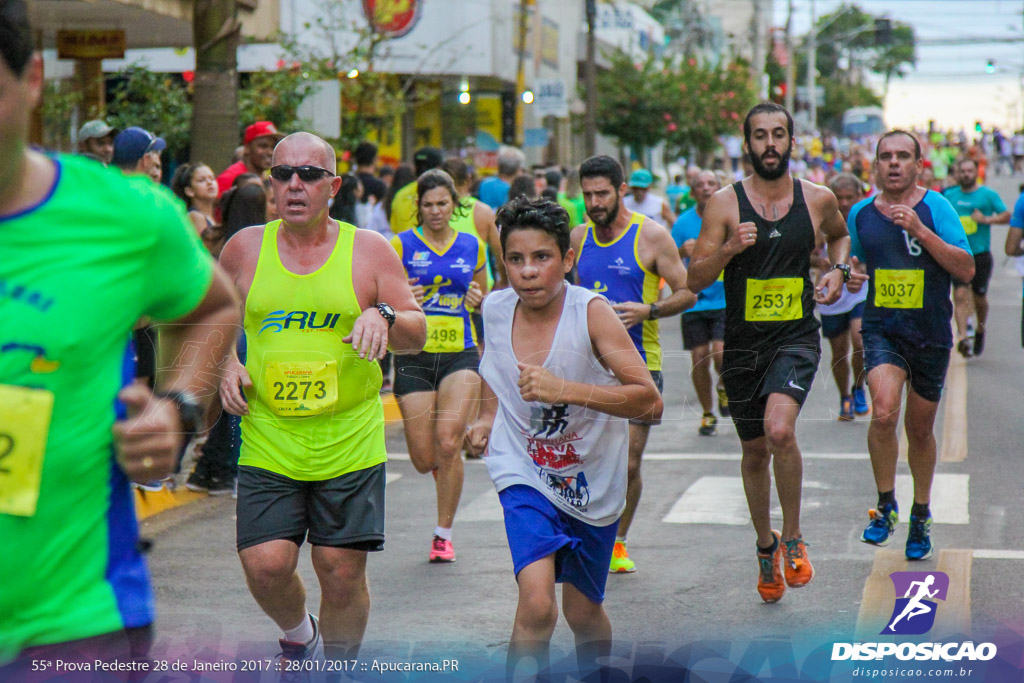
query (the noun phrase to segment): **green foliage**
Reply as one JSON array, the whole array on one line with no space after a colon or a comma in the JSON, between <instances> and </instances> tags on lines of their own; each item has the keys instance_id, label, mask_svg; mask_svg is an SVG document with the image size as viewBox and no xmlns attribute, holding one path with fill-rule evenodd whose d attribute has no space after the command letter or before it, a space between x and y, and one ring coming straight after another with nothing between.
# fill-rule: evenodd
<instances>
[{"instance_id":1,"label":"green foliage","mask_svg":"<svg viewBox=\"0 0 1024 683\"><path fill-rule=\"evenodd\" d=\"M609 55L611 68L598 74L598 122L602 133L617 140L620 145L628 145L637 154L664 141L671 151L687 153L692 147L702 153L714 150L717 136L739 130L744 113L756 101L748 66L741 62L716 66L699 62L695 59L669 58L659 59L652 56L645 63L635 64L626 53L618 52Z\"/></svg>"},{"instance_id":2,"label":"green foliage","mask_svg":"<svg viewBox=\"0 0 1024 683\"><path fill-rule=\"evenodd\" d=\"M892 41L886 44L876 44L875 20L882 18L865 12L855 4L848 5L844 4L835 11L820 18L817 23L817 67L822 79L838 78L842 73L847 75L857 66L866 68L885 77L887 81L894 76L903 77L907 69L916 63L915 39L912 26L892 20ZM840 57L845 57L847 62L846 68L841 68Z\"/></svg>"},{"instance_id":3,"label":"green foliage","mask_svg":"<svg viewBox=\"0 0 1024 683\"><path fill-rule=\"evenodd\" d=\"M297 114L300 105L305 97L315 92L314 76L300 65L296 67L281 69L277 71L260 70L249 74L247 80L239 90L238 98L240 128L239 139L241 139L245 126L255 121L273 121L278 128L283 131L299 130L304 127Z\"/></svg>"},{"instance_id":4,"label":"green foliage","mask_svg":"<svg viewBox=\"0 0 1024 683\"><path fill-rule=\"evenodd\" d=\"M166 140L167 146L166 158L181 158L189 145L192 107L187 86L180 80L167 74L152 72L138 64L133 64L120 71L111 100L108 104L107 122L120 129L132 126L139 126Z\"/></svg>"},{"instance_id":5,"label":"green foliage","mask_svg":"<svg viewBox=\"0 0 1024 683\"><path fill-rule=\"evenodd\" d=\"M874 106L883 106L882 97L869 87L862 84L848 85L839 81L827 80L823 82L825 89L825 104L818 108L818 120L820 128L835 131L840 131L842 127L842 116L846 110L853 107Z\"/></svg>"},{"instance_id":6,"label":"green foliage","mask_svg":"<svg viewBox=\"0 0 1024 683\"><path fill-rule=\"evenodd\" d=\"M41 107L41 112L43 123L44 146L50 149L66 151L70 151L70 132L69 123L73 112L83 100L83 96L81 92L74 89L70 80L51 80L46 82Z\"/></svg>"},{"instance_id":7,"label":"green foliage","mask_svg":"<svg viewBox=\"0 0 1024 683\"><path fill-rule=\"evenodd\" d=\"M359 0L322 0L318 5L317 19L304 27L320 35L321 40L299 42L294 36L282 35L279 40L287 56L280 64L290 63L293 69L313 80L340 79L342 93L341 138L332 141L338 148L351 149L372 131L390 128L394 121L403 114L409 103L415 80L414 76L400 79L393 75L374 71L374 63L386 53L388 38L354 17L363 16ZM326 49L320 50L318 45L327 45ZM359 75L350 78L349 74L354 72ZM299 85L285 82L293 88Z\"/></svg>"}]
</instances>

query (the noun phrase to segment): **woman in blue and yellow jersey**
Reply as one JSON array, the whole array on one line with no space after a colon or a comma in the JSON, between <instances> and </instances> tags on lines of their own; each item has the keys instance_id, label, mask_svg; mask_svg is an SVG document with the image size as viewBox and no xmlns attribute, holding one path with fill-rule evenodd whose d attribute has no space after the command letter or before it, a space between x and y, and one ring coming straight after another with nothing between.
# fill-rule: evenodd
<instances>
[{"instance_id":1,"label":"woman in blue and yellow jersey","mask_svg":"<svg viewBox=\"0 0 1024 683\"><path fill-rule=\"evenodd\" d=\"M463 484L463 465L460 454L469 415L462 407L473 404L479 397L480 385L476 334L470 318L470 311L479 307L487 288L485 246L475 235L455 231L450 225L454 211L463 211L451 177L442 170L430 170L417 180L419 227L399 234L391 240L405 268L416 299L427 316L427 341L422 353L409 356L396 356L396 375L394 393L403 416L404 429L412 463L420 473L432 472L436 483L438 518L429 556L430 562L453 562L452 527Z\"/></svg>"}]
</instances>

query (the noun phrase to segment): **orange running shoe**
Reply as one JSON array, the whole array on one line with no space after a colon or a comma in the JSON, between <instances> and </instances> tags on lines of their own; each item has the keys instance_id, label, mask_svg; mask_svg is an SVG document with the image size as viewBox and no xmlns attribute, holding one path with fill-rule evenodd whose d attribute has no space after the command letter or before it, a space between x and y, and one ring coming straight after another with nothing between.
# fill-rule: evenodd
<instances>
[{"instance_id":1,"label":"orange running shoe","mask_svg":"<svg viewBox=\"0 0 1024 683\"><path fill-rule=\"evenodd\" d=\"M814 569L807 555L806 544L801 536L782 543L785 547L784 574L787 585L791 587L801 587L810 582L814 576Z\"/></svg>"},{"instance_id":2,"label":"orange running shoe","mask_svg":"<svg viewBox=\"0 0 1024 683\"><path fill-rule=\"evenodd\" d=\"M780 566L781 559L783 552L783 546L780 533L772 529L772 533L775 538L776 548L772 554L764 554L758 551L757 555L759 570L757 589L762 599L767 603L773 603L779 601L784 595L786 587Z\"/></svg>"},{"instance_id":3,"label":"orange running shoe","mask_svg":"<svg viewBox=\"0 0 1024 683\"><path fill-rule=\"evenodd\" d=\"M636 571L636 563L629 558L625 542L616 541L613 548L612 558L610 564L610 573L632 573Z\"/></svg>"}]
</instances>

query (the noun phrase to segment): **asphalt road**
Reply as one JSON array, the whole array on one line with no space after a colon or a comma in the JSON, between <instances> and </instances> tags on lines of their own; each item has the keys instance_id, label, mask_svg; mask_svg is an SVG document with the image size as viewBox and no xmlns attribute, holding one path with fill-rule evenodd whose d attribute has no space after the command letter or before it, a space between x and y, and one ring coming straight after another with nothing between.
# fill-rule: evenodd
<instances>
[{"instance_id":1,"label":"asphalt road","mask_svg":"<svg viewBox=\"0 0 1024 683\"><path fill-rule=\"evenodd\" d=\"M1021 280L1001 252L1006 227L994 229L995 274L990 291L991 313L985 355L965 363L955 354L936 427L941 449L933 504L935 557L909 566L902 556L907 524L902 522L890 547L880 550L857 541L876 499L866 445L868 419L837 423L838 395L830 378L828 346L797 431L804 458L803 529L817 576L807 587L789 590L781 602L765 606L757 596L753 530L746 516L739 474L739 441L728 419L713 438L697 436L699 412L688 375L689 355L681 350L678 317L662 322L662 341L666 350L664 423L652 431L644 467L644 493L628 544L639 571L609 577L606 604L617 640L612 665L628 679L681 680L686 666L695 680L856 680L848 668L828 674L828 649L833 641L877 640L897 596L887 574L893 571L944 571L951 586L928 639L942 636L1013 643L1017 659L1023 635L1024 501L1020 495L1024 392L1020 330ZM433 479L417 474L404 455L407 449L400 426L388 427L387 544L384 552L369 557L372 606L362 657L364 661L420 662L456 658L466 667L500 672L516 606L516 587L497 499L483 464L467 461L464 494L454 530L458 561L452 565L429 565L426 560L435 517ZM155 541L149 560L158 599L158 637L152 655L173 661L218 660L274 656L279 632L249 596L234 548L233 500L208 498L145 522L144 533ZM306 550L299 565L314 611L320 596ZM900 461L898 493L905 520L909 517L908 466ZM555 656L572 648L571 632L562 620L554 635ZM1016 197L1016 182L995 182L1010 207Z\"/></svg>"}]
</instances>

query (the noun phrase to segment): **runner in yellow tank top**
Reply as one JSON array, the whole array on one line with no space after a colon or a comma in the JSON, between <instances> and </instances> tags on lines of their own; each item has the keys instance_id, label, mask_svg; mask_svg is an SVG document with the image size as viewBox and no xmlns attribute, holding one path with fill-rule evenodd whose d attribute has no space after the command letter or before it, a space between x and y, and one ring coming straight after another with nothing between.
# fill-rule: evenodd
<instances>
[{"instance_id":1,"label":"runner in yellow tank top","mask_svg":"<svg viewBox=\"0 0 1024 683\"><path fill-rule=\"evenodd\" d=\"M275 202L282 220L242 230L225 245L220 261L244 297L248 360L244 367L233 357L220 388L225 410L243 417L237 516L238 550L249 588L261 607L283 630L282 656L293 661L323 657L324 645L336 647L331 658L355 658L369 614L369 595L365 572L367 552L383 549L385 459L378 360L389 346L396 353L417 353L425 342L425 321L393 249L381 235L329 219L327 205L340 186L333 149L319 137L297 132L278 143L271 171ZM295 570L301 544L307 537L312 547L312 561L321 583L320 620L306 613L304 588Z\"/></svg>"}]
</instances>

